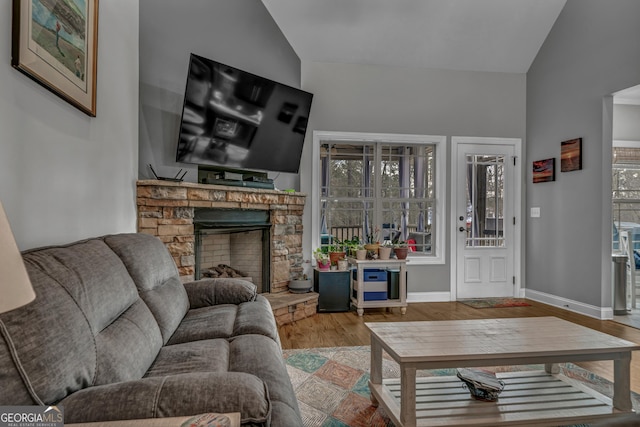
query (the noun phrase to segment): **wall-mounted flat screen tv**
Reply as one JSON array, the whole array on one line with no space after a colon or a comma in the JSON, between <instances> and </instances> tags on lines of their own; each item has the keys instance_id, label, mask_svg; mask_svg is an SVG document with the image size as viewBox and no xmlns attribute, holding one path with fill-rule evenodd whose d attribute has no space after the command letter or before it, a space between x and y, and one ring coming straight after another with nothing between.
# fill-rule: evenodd
<instances>
[{"instance_id":1,"label":"wall-mounted flat screen tv","mask_svg":"<svg viewBox=\"0 0 640 427\"><path fill-rule=\"evenodd\" d=\"M177 162L189 163L235 169L251 169L295 173L299 171L300 162L313 94L238 69L191 53L183 107L176 158Z\"/></svg>"}]
</instances>

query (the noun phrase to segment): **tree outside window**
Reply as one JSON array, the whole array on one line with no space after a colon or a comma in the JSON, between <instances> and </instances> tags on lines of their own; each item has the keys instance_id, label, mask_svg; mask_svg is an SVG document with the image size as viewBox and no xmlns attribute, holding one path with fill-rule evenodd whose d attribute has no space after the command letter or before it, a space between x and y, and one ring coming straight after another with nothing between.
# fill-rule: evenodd
<instances>
[{"instance_id":1,"label":"tree outside window","mask_svg":"<svg viewBox=\"0 0 640 427\"><path fill-rule=\"evenodd\" d=\"M373 233L378 235L379 243L404 241L408 243L413 255L431 255L435 252L432 236L436 231L435 164L436 148L435 144L375 142L345 142L334 141L320 144L320 168L321 172L320 195L320 241L323 246L336 241L359 239L364 243Z\"/></svg>"}]
</instances>

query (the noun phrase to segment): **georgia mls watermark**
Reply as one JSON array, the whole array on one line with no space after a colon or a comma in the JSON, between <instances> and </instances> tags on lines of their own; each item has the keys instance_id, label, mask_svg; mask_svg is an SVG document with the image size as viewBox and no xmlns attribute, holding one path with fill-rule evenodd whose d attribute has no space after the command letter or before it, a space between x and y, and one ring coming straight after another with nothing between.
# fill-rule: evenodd
<instances>
[{"instance_id":1,"label":"georgia mls watermark","mask_svg":"<svg viewBox=\"0 0 640 427\"><path fill-rule=\"evenodd\" d=\"M52 406L0 406L0 427L64 427L64 415L62 407Z\"/></svg>"}]
</instances>

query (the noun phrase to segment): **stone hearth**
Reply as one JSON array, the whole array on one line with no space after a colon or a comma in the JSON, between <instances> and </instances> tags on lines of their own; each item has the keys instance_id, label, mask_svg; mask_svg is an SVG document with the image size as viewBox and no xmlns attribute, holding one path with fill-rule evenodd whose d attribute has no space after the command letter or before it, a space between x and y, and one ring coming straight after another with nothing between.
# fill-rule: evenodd
<instances>
[{"instance_id":1,"label":"stone hearth","mask_svg":"<svg viewBox=\"0 0 640 427\"><path fill-rule=\"evenodd\" d=\"M273 190L154 180L142 180L137 183L138 231L157 236L164 242L174 259L183 281L194 280L195 263L194 208L205 208L268 210L271 225L270 290L272 294L288 293L287 286L289 281L300 278L303 274L302 235L303 230L302 219L306 195L301 193L290 193ZM306 312L312 311L306 306Z\"/></svg>"}]
</instances>

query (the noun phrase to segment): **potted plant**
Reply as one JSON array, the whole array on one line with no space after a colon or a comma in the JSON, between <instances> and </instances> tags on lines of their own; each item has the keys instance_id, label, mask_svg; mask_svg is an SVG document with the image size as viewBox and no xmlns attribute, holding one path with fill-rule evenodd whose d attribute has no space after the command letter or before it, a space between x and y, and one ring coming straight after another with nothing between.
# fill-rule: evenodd
<instances>
[{"instance_id":1,"label":"potted plant","mask_svg":"<svg viewBox=\"0 0 640 427\"><path fill-rule=\"evenodd\" d=\"M367 251L364 247L364 245L360 239L359 237L354 237L351 241L351 256L354 257L359 260L367 259Z\"/></svg>"},{"instance_id":2,"label":"potted plant","mask_svg":"<svg viewBox=\"0 0 640 427\"><path fill-rule=\"evenodd\" d=\"M340 271L344 271L348 270L349 264L348 260L346 258L342 258L337 261L338 270Z\"/></svg>"},{"instance_id":3,"label":"potted plant","mask_svg":"<svg viewBox=\"0 0 640 427\"><path fill-rule=\"evenodd\" d=\"M391 241L386 240L378 249L378 251L379 259L383 260L387 260L390 258L391 252L393 248Z\"/></svg>"},{"instance_id":4,"label":"potted plant","mask_svg":"<svg viewBox=\"0 0 640 427\"><path fill-rule=\"evenodd\" d=\"M317 264L318 269L322 271L326 271L330 269L330 260L329 255L326 249L320 248L316 248L313 254Z\"/></svg>"},{"instance_id":5,"label":"potted plant","mask_svg":"<svg viewBox=\"0 0 640 427\"><path fill-rule=\"evenodd\" d=\"M353 238L349 240L349 239L343 241L344 247L347 253L347 256L355 257L357 256L357 252L359 249L363 249L363 247L360 239L358 236L354 236Z\"/></svg>"},{"instance_id":6,"label":"potted plant","mask_svg":"<svg viewBox=\"0 0 640 427\"><path fill-rule=\"evenodd\" d=\"M329 257L331 265L337 265L338 260L345 258L346 254L344 249L343 242L338 239L334 238L328 248Z\"/></svg>"},{"instance_id":7,"label":"potted plant","mask_svg":"<svg viewBox=\"0 0 640 427\"><path fill-rule=\"evenodd\" d=\"M409 248L407 243L403 241L398 241L394 246L394 253L397 259L402 260L407 258Z\"/></svg>"},{"instance_id":8,"label":"potted plant","mask_svg":"<svg viewBox=\"0 0 640 427\"><path fill-rule=\"evenodd\" d=\"M380 245L379 242L379 237L380 229L377 227L371 229L370 233L366 235L366 241L364 245L364 248L369 251L377 251Z\"/></svg>"}]
</instances>

